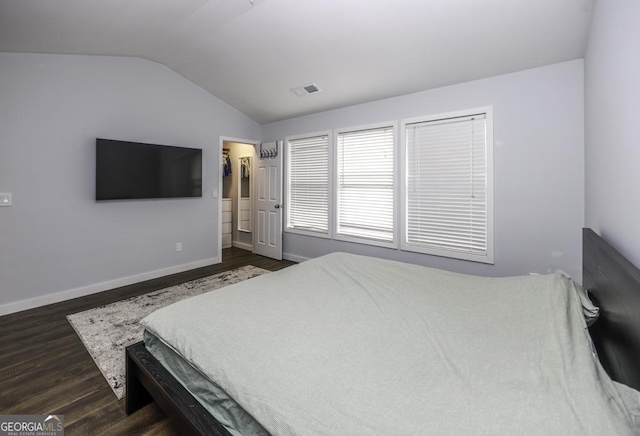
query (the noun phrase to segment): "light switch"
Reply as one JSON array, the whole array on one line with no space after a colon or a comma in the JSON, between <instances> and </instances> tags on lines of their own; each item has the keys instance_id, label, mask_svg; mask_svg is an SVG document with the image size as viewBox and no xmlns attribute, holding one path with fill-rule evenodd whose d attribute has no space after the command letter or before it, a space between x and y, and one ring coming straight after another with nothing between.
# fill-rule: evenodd
<instances>
[{"instance_id":1,"label":"light switch","mask_svg":"<svg viewBox=\"0 0 640 436\"><path fill-rule=\"evenodd\" d=\"M0 207L7 207L12 205L12 194L10 193L0 193Z\"/></svg>"}]
</instances>

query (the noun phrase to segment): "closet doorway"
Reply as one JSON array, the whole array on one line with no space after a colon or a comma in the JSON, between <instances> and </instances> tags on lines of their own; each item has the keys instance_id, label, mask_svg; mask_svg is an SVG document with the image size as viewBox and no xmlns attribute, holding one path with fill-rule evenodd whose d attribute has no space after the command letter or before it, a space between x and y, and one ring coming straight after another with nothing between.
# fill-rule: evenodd
<instances>
[{"instance_id":1,"label":"closet doorway","mask_svg":"<svg viewBox=\"0 0 640 436\"><path fill-rule=\"evenodd\" d=\"M220 203L220 222L221 231L220 238L222 249L233 247L253 251L253 225L252 220L254 199L253 188L254 183L253 170L255 163L255 147L257 143L243 140L221 138L221 162Z\"/></svg>"}]
</instances>

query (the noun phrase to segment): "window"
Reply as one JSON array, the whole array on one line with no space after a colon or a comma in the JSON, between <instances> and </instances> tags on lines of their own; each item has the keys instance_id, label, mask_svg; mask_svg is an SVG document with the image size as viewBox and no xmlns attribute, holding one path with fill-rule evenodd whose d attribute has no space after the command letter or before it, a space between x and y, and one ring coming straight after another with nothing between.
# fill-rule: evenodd
<instances>
[{"instance_id":1,"label":"window","mask_svg":"<svg viewBox=\"0 0 640 436\"><path fill-rule=\"evenodd\" d=\"M394 125L387 125L380 127L367 128L360 130L338 131L336 137L336 161L337 165L336 180L336 239L352 240L357 239L361 242L389 246L394 245L394 218L395 214L394 195Z\"/></svg>"},{"instance_id":2,"label":"window","mask_svg":"<svg viewBox=\"0 0 640 436\"><path fill-rule=\"evenodd\" d=\"M287 187L285 208L286 214L286 229L289 231L318 236L324 235L329 236L328 216L329 208L329 134L291 138L287 139L286 170Z\"/></svg>"},{"instance_id":3,"label":"window","mask_svg":"<svg viewBox=\"0 0 640 436\"><path fill-rule=\"evenodd\" d=\"M403 191L404 206L403 211L404 232L401 247L406 250L489 263L493 263L493 232L492 209L493 186L492 165L491 109L486 109L432 119L426 118L403 122L404 137L403 160L405 169Z\"/></svg>"}]
</instances>

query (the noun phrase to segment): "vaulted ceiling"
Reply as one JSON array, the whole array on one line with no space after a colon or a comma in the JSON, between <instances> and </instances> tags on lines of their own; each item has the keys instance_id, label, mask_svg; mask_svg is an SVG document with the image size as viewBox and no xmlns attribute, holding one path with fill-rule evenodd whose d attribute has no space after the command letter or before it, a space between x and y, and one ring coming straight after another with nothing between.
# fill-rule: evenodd
<instances>
[{"instance_id":1,"label":"vaulted ceiling","mask_svg":"<svg viewBox=\"0 0 640 436\"><path fill-rule=\"evenodd\" d=\"M138 56L161 63L183 75L241 112L263 124L305 114L532 68L582 57L585 50L593 0L207 0L0 0L0 51L39 53ZM322 90L318 93L297 97L290 88L313 82Z\"/></svg>"}]
</instances>

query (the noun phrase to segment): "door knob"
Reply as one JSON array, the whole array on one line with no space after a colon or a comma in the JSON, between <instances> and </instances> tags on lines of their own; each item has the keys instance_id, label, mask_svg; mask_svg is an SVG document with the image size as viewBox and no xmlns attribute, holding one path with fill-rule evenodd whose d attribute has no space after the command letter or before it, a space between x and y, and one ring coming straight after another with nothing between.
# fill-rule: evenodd
<instances>
[{"instance_id":1,"label":"door knob","mask_svg":"<svg viewBox=\"0 0 640 436\"><path fill-rule=\"evenodd\" d=\"M274 207L274 208L279 209L281 208L281 205L280 204L276 204Z\"/></svg>"}]
</instances>

